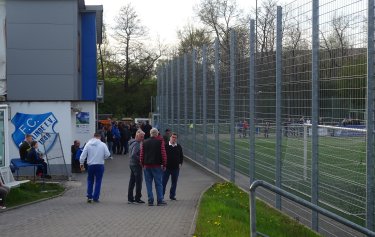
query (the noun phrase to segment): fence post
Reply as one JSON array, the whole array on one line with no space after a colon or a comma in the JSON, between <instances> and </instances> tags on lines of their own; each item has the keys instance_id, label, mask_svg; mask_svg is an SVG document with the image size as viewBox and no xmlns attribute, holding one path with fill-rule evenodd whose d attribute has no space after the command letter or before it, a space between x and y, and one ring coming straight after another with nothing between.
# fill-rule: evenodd
<instances>
[{"instance_id":1,"label":"fence post","mask_svg":"<svg viewBox=\"0 0 375 237\"><path fill-rule=\"evenodd\" d=\"M188 58L186 52L184 55L184 126L185 124L184 129L185 140L189 138L187 138L188 132L188 112L187 101L188 95L187 80L187 76Z\"/></svg>"},{"instance_id":2,"label":"fence post","mask_svg":"<svg viewBox=\"0 0 375 237\"><path fill-rule=\"evenodd\" d=\"M276 175L275 173L276 183L276 187L281 188L282 176L281 178L282 172L282 160L281 162L282 153L281 155L282 149L282 120L281 116L282 96L282 7L277 6L277 27L276 34L277 32L276 53L276 155L275 153L276 161L275 167ZM281 209L281 196L277 194L276 197L276 208Z\"/></svg>"},{"instance_id":3,"label":"fence post","mask_svg":"<svg viewBox=\"0 0 375 237\"><path fill-rule=\"evenodd\" d=\"M175 90L174 85L174 77L175 79L174 70L174 64L175 60L173 58L170 62L170 84L171 88L170 88L171 112L171 128L173 132L174 130L174 103L175 105L174 99L175 101L174 94Z\"/></svg>"},{"instance_id":4,"label":"fence post","mask_svg":"<svg viewBox=\"0 0 375 237\"><path fill-rule=\"evenodd\" d=\"M249 137L249 173L250 185L255 179L255 123L254 125L255 117L255 43L256 45L255 38L255 30L254 21L252 18L250 21L250 55L249 78L249 109L250 115L249 113L250 119L249 128L250 132Z\"/></svg>"},{"instance_id":5,"label":"fence post","mask_svg":"<svg viewBox=\"0 0 375 237\"><path fill-rule=\"evenodd\" d=\"M374 163L374 124L374 94L373 96L374 84L373 82L374 78L374 16L374 0L368 0L368 28L367 32L368 36L367 49L367 103L366 113L367 128L366 155L366 175L367 179L366 184L366 197L367 201L366 216L366 227L373 231L374 229Z\"/></svg>"},{"instance_id":6,"label":"fence post","mask_svg":"<svg viewBox=\"0 0 375 237\"><path fill-rule=\"evenodd\" d=\"M181 88L180 82L181 80L180 69L180 65L181 61L179 56L177 59L177 133L179 137L180 135L180 129L181 123L180 118L181 104L180 106L181 100L180 98L181 94L180 92Z\"/></svg>"},{"instance_id":7,"label":"fence post","mask_svg":"<svg viewBox=\"0 0 375 237\"><path fill-rule=\"evenodd\" d=\"M167 127L166 126L166 93L167 95L166 88L166 66L164 65L162 69L162 87L162 104L162 109L163 117L162 115L163 121L163 128Z\"/></svg>"},{"instance_id":8,"label":"fence post","mask_svg":"<svg viewBox=\"0 0 375 237\"><path fill-rule=\"evenodd\" d=\"M203 65L203 91L203 141L204 145L203 154L203 162L207 167L207 147L208 149L207 140L207 49L206 45L203 45L203 51L202 49L203 59L202 63Z\"/></svg>"},{"instance_id":9,"label":"fence post","mask_svg":"<svg viewBox=\"0 0 375 237\"><path fill-rule=\"evenodd\" d=\"M165 105L165 128L169 127L169 96L169 80L168 71L169 63L168 63L165 70L165 84L166 88Z\"/></svg>"},{"instance_id":10,"label":"fence post","mask_svg":"<svg viewBox=\"0 0 375 237\"><path fill-rule=\"evenodd\" d=\"M220 69L219 48L219 42L218 38L215 38L215 146L216 150L215 155L215 169L218 174L219 172L220 153L219 140L219 85Z\"/></svg>"},{"instance_id":11,"label":"fence post","mask_svg":"<svg viewBox=\"0 0 375 237\"><path fill-rule=\"evenodd\" d=\"M196 149L196 51L197 50L193 49L192 54L192 68L193 88L192 92L193 102L193 152L194 154L193 157L195 161L197 159L196 154L197 154Z\"/></svg>"},{"instance_id":12,"label":"fence post","mask_svg":"<svg viewBox=\"0 0 375 237\"><path fill-rule=\"evenodd\" d=\"M230 178L231 182L235 183L235 158L236 160L235 151L235 92L236 70L235 60L236 52L236 47L235 30L231 28L230 35L230 153L232 157L231 160L230 164L231 172Z\"/></svg>"},{"instance_id":13,"label":"fence post","mask_svg":"<svg viewBox=\"0 0 375 237\"><path fill-rule=\"evenodd\" d=\"M319 183L318 160L319 155L318 152L318 144L319 140L318 133L319 107L319 0L313 0L312 3L312 158L312 162L311 187L311 202L316 205L318 205L319 196L318 195L318 181ZM316 211L312 211L312 228L315 232L319 230L319 223L318 214Z\"/></svg>"},{"instance_id":14,"label":"fence post","mask_svg":"<svg viewBox=\"0 0 375 237\"><path fill-rule=\"evenodd\" d=\"M249 204L250 210L250 237L257 237L256 224L256 195L255 190L253 191L250 190ZM250 185L252 184L251 182Z\"/></svg>"},{"instance_id":15,"label":"fence post","mask_svg":"<svg viewBox=\"0 0 375 237\"><path fill-rule=\"evenodd\" d=\"M163 116L162 111L163 107L161 101L162 101L163 91L163 69L161 66L159 69L159 75L160 77L158 79L160 88L159 89L158 100L159 116L159 125L162 129L163 125Z\"/></svg>"},{"instance_id":16,"label":"fence post","mask_svg":"<svg viewBox=\"0 0 375 237\"><path fill-rule=\"evenodd\" d=\"M304 181L308 180L307 179L307 168L308 152L308 148L307 150L308 142L308 127L306 126L304 126L304 135L303 140L304 148L303 152L304 153L303 166L303 173Z\"/></svg>"}]
</instances>

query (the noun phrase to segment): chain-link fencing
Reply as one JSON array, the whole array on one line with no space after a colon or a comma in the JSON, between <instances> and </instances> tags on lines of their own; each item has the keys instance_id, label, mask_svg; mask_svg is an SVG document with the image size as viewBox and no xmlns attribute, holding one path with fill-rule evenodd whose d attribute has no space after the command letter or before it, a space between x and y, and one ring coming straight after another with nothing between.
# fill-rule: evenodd
<instances>
[{"instance_id":1,"label":"chain-link fencing","mask_svg":"<svg viewBox=\"0 0 375 237\"><path fill-rule=\"evenodd\" d=\"M302 0L290 2L272 11L260 12L256 21L252 20L250 25L234 27L221 42L218 38L213 43L171 60L158 69L158 106L161 120L160 129L170 128L179 134L179 140L187 156L235 183L249 185L251 180L260 179L273 184L368 228L374 231L374 110L373 61L374 5L373 0ZM358 236L359 234L288 201L263 191L260 197L327 236Z\"/></svg>"}]
</instances>

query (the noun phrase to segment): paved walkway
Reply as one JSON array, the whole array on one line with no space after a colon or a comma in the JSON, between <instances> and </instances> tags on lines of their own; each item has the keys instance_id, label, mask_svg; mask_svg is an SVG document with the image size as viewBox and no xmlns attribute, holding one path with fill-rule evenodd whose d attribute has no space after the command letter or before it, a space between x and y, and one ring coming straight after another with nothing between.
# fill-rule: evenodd
<instances>
[{"instance_id":1,"label":"paved walkway","mask_svg":"<svg viewBox=\"0 0 375 237\"><path fill-rule=\"evenodd\" d=\"M152 236L173 237L188 236L193 220L197 203L201 193L217 179L189 163L185 162L181 170L177 192L177 201L170 201L166 199L168 205L150 207L144 204L127 204L127 190L129 178L128 158L123 156L115 156L114 160L107 162L102 186L101 203L86 204L85 191L86 174L80 174L73 176L78 182L70 182L71 188L61 197L16 209L0 213L0 237L17 236L37 237L78 236L117 236L142 237ZM143 182L142 199L147 202L146 186Z\"/></svg>"}]
</instances>

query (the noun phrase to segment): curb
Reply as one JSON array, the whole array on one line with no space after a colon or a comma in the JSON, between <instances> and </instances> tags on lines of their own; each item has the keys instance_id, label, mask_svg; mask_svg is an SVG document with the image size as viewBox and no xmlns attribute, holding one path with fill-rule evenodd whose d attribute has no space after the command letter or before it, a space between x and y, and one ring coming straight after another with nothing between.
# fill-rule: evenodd
<instances>
[{"instance_id":1,"label":"curb","mask_svg":"<svg viewBox=\"0 0 375 237\"><path fill-rule=\"evenodd\" d=\"M227 178L206 167L204 166L200 163L185 155L184 154L184 158L187 158L189 161L190 162L202 169L209 172L209 173L218 178L223 180L224 181L232 183L235 185L244 192L249 194L250 192L251 191L247 190L239 185L230 181L231 180Z\"/></svg>"},{"instance_id":2,"label":"curb","mask_svg":"<svg viewBox=\"0 0 375 237\"><path fill-rule=\"evenodd\" d=\"M204 189L201 193L197 202L195 209L195 212L192 221L189 231L188 235L191 236L193 236L196 228L196 223L198 215L199 209L201 202L203 196L206 191L214 185L214 183L212 183Z\"/></svg>"},{"instance_id":3,"label":"curb","mask_svg":"<svg viewBox=\"0 0 375 237\"><path fill-rule=\"evenodd\" d=\"M196 223L198 215L199 209L203 195L207 190L213 186L216 182L214 183L212 183L204 189L201 193L196 206L195 209L196 209L193 217L191 226L190 227L188 235L191 236L193 236L196 228ZM209 172L209 173L222 180L227 181L229 180L226 178L203 166L202 165L191 158L187 156L184 156L184 158L187 158L189 162L201 169L202 169Z\"/></svg>"}]
</instances>

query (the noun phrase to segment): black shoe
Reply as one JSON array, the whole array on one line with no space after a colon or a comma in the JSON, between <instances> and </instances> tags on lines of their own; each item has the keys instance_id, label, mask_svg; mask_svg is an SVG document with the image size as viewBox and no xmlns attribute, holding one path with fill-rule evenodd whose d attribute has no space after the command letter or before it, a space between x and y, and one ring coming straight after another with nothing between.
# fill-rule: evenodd
<instances>
[{"instance_id":1,"label":"black shoe","mask_svg":"<svg viewBox=\"0 0 375 237\"><path fill-rule=\"evenodd\" d=\"M170 199L175 201L178 200L174 197L170 197Z\"/></svg>"},{"instance_id":2,"label":"black shoe","mask_svg":"<svg viewBox=\"0 0 375 237\"><path fill-rule=\"evenodd\" d=\"M158 202L157 205L158 206L164 206L168 204L164 201L160 201L162 202Z\"/></svg>"},{"instance_id":3,"label":"black shoe","mask_svg":"<svg viewBox=\"0 0 375 237\"><path fill-rule=\"evenodd\" d=\"M51 179L52 177L50 175L46 174L47 175L43 175L40 177L47 179Z\"/></svg>"},{"instance_id":4,"label":"black shoe","mask_svg":"<svg viewBox=\"0 0 375 237\"><path fill-rule=\"evenodd\" d=\"M136 200L135 203L142 204L146 203L142 200Z\"/></svg>"},{"instance_id":5,"label":"black shoe","mask_svg":"<svg viewBox=\"0 0 375 237\"><path fill-rule=\"evenodd\" d=\"M92 203L93 200L89 198L87 199L87 203Z\"/></svg>"},{"instance_id":6,"label":"black shoe","mask_svg":"<svg viewBox=\"0 0 375 237\"><path fill-rule=\"evenodd\" d=\"M98 200L93 200L95 204L96 203L100 203L100 201Z\"/></svg>"},{"instance_id":7,"label":"black shoe","mask_svg":"<svg viewBox=\"0 0 375 237\"><path fill-rule=\"evenodd\" d=\"M154 203L153 202L149 202L148 205L149 206L154 206Z\"/></svg>"},{"instance_id":8,"label":"black shoe","mask_svg":"<svg viewBox=\"0 0 375 237\"><path fill-rule=\"evenodd\" d=\"M136 202L133 200L128 200L128 204L134 204Z\"/></svg>"}]
</instances>

